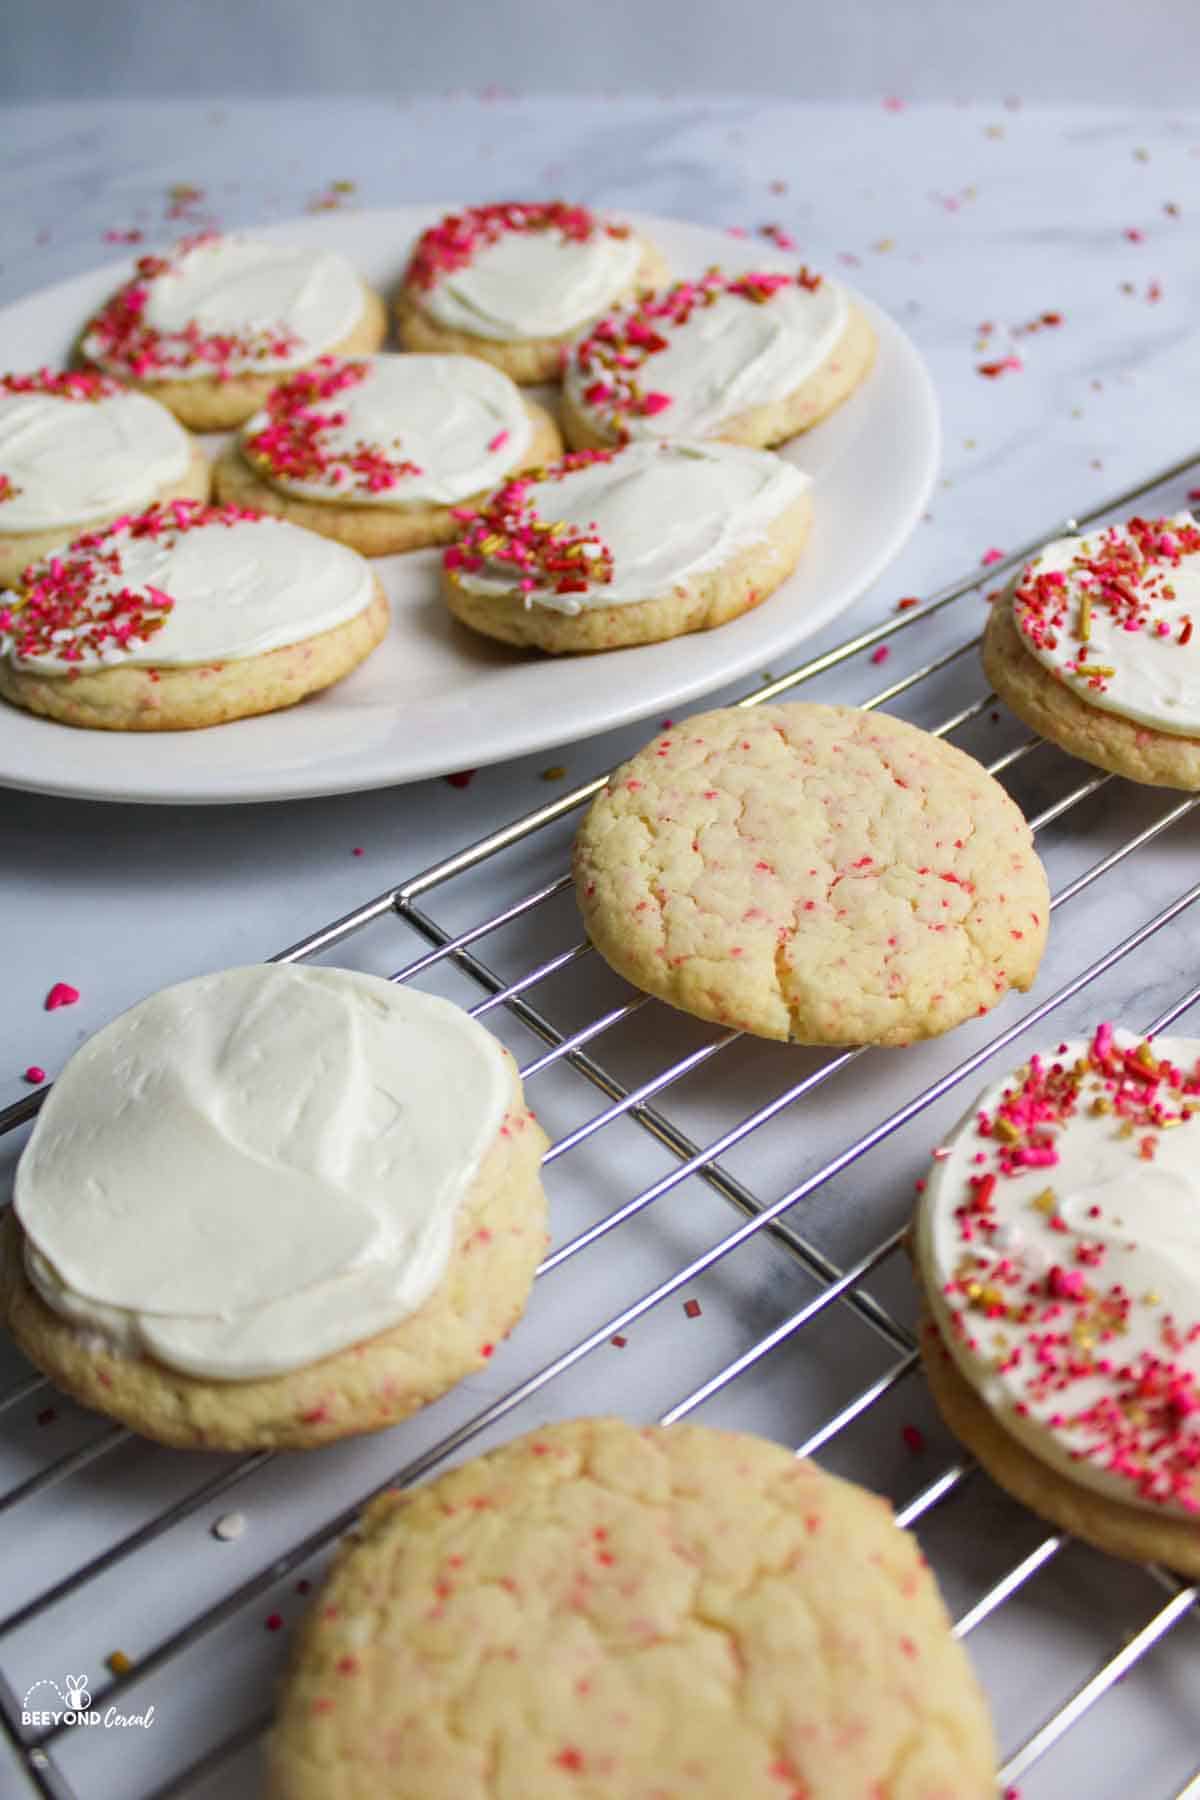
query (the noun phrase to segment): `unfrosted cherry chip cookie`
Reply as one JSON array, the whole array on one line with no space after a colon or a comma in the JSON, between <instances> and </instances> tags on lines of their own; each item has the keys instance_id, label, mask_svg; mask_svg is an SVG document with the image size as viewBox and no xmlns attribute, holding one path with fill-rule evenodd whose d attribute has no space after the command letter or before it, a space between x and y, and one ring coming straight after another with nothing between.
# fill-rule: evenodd
<instances>
[{"instance_id":1,"label":"unfrosted cherry chip cookie","mask_svg":"<svg viewBox=\"0 0 1200 1800\"><path fill-rule=\"evenodd\" d=\"M686 1424L641 1429L614 1419L584 1419L548 1426L416 1490L383 1495L343 1551L299 1635L268 1753L271 1800L501 1800L647 1800L656 1795L702 1800L993 1800L994 1743L984 1698L915 1540L894 1524L887 1502L768 1441Z\"/></svg>"},{"instance_id":2,"label":"unfrosted cherry chip cookie","mask_svg":"<svg viewBox=\"0 0 1200 1800\"><path fill-rule=\"evenodd\" d=\"M1087 1039L1058 1043L984 1091L936 1155L918 1211L912 1249L927 1311L921 1348L934 1397L950 1426L1004 1488L1055 1525L1116 1555L1164 1564L1200 1578L1200 1188L1196 1142L1200 1137L1200 1040L1168 1037L1149 1040L1104 1023Z\"/></svg>"},{"instance_id":3,"label":"unfrosted cherry chip cookie","mask_svg":"<svg viewBox=\"0 0 1200 1800\"><path fill-rule=\"evenodd\" d=\"M170 731L201 728L284 708L340 680L368 656L386 636L389 616L387 597L362 556L296 526L243 509L173 501L85 535L23 571L14 588L0 593L0 696L30 712L73 726L126 731Z\"/></svg>"},{"instance_id":4,"label":"unfrosted cherry chip cookie","mask_svg":"<svg viewBox=\"0 0 1200 1800\"><path fill-rule=\"evenodd\" d=\"M0 586L13 582L27 565L85 531L95 531L122 515L158 502L179 498L207 500L211 475L206 457L174 417L150 397L129 391L113 378L91 371L42 370L0 376Z\"/></svg>"},{"instance_id":5,"label":"unfrosted cherry chip cookie","mask_svg":"<svg viewBox=\"0 0 1200 1800\"><path fill-rule=\"evenodd\" d=\"M525 399L505 374L476 358L449 355L383 354L354 361L328 357L281 383L216 463L215 480L219 499L276 514L347 545L365 555L385 555L449 541L459 530L456 509L519 471L554 459L563 448L555 425L546 410Z\"/></svg>"},{"instance_id":6,"label":"unfrosted cherry chip cookie","mask_svg":"<svg viewBox=\"0 0 1200 1800\"><path fill-rule=\"evenodd\" d=\"M1028 825L1007 792L967 754L888 714L832 706L778 704L700 714L664 731L612 775L578 830L574 856L576 891L592 942L610 964L638 987L692 1014L766 1037L810 1044L903 1044L942 1033L1034 980L1046 937L1050 896Z\"/></svg>"},{"instance_id":7,"label":"unfrosted cherry chip cookie","mask_svg":"<svg viewBox=\"0 0 1200 1800\"><path fill-rule=\"evenodd\" d=\"M161 991L112 1022L75 1053L49 1095L18 1167L0 1262L0 1314L29 1359L77 1399L168 1445L227 1449L306 1448L394 1424L481 1366L521 1315L545 1241L545 1203L538 1170L546 1139L526 1107L513 1059L480 1025L451 1003L356 971L281 964L222 971Z\"/></svg>"},{"instance_id":8,"label":"unfrosted cherry chip cookie","mask_svg":"<svg viewBox=\"0 0 1200 1800\"><path fill-rule=\"evenodd\" d=\"M835 281L807 269L729 274L715 267L696 281L682 281L600 321L570 352L564 377L563 414L567 439L576 448L658 437L715 438L761 447L774 446L813 426L843 403L866 376L875 354L875 336L867 316Z\"/></svg>"},{"instance_id":9,"label":"unfrosted cherry chip cookie","mask_svg":"<svg viewBox=\"0 0 1200 1800\"><path fill-rule=\"evenodd\" d=\"M1017 715L1052 742L1096 766L1138 782L1191 791L1200 790L1200 528L1190 513L1150 520L1141 518L1049 544L992 607L982 655L989 681Z\"/></svg>"},{"instance_id":10,"label":"unfrosted cherry chip cookie","mask_svg":"<svg viewBox=\"0 0 1200 1800\"><path fill-rule=\"evenodd\" d=\"M395 307L400 340L407 350L463 353L489 361L522 385L558 379L568 343L605 310L659 284L667 272L658 250L626 224L577 205L553 202L488 204L447 215L423 233L414 248Z\"/></svg>"},{"instance_id":11,"label":"unfrosted cherry chip cookie","mask_svg":"<svg viewBox=\"0 0 1200 1800\"><path fill-rule=\"evenodd\" d=\"M796 567L812 517L807 475L769 453L709 441L636 444L618 450L573 452L552 466L509 483L463 519L461 537L445 552L443 594L453 615L484 635L553 653L598 651L660 641L727 623L765 601Z\"/></svg>"},{"instance_id":12,"label":"unfrosted cherry chip cookie","mask_svg":"<svg viewBox=\"0 0 1200 1800\"><path fill-rule=\"evenodd\" d=\"M158 399L191 429L202 432L237 426L260 408L283 373L304 367L326 352L346 355L377 350L387 334L386 310L380 297L364 284L345 257L333 251L281 246L242 236L207 233L182 240L166 255L140 258L133 279L120 288L84 327L79 346L83 358Z\"/></svg>"}]
</instances>

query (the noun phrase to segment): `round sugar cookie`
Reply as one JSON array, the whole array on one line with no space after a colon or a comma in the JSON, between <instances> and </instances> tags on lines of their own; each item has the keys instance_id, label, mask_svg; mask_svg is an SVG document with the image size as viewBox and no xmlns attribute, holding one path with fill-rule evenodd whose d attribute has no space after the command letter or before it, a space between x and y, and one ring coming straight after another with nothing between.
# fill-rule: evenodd
<instances>
[{"instance_id":1,"label":"round sugar cookie","mask_svg":"<svg viewBox=\"0 0 1200 1800\"><path fill-rule=\"evenodd\" d=\"M74 1398L165 1444L208 1449L307 1448L395 1424L483 1365L522 1313L545 1242L545 1201L538 1172L546 1139L526 1107L512 1057L463 1011L447 1002L355 971L266 964L198 978L157 994L111 1023L78 1051L51 1091L19 1166L0 1259L0 1314L29 1359Z\"/></svg>"},{"instance_id":2,"label":"round sugar cookie","mask_svg":"<svg viewBox=\"0 0 1200 1800\"><path fill-rule=\"evenodd\" d=\"M170 413L147 396L131 392L115 380L96 372L41 370L0 376L0 587L15 581L26 566L85 531L97 530L125 513L176 498L207 500L211 481L207 458Z\"/></svg>"},{"instance_id":3,"label":"round sugar cookie","mask_svg":"<svg viewBox=\"0 0 1200 1800\"><path fill-rule=\"evenodd\" d=\"M693 1015L768 1038L808 1044L902 1044L937 1035L995 1005L1009 988L1028 989L1036 974L1048 929L1049 891L1026 821L1004 789L966 753L886 713L836 706L777 704L702 713L666 729L614 773L583 819L573 851L576 891L589 935L600 954L635 986Z\"/></svg>"},{"instance_id":4,"label":"round sugar cookie","mask_svg":"<svg viewBox=\"0 0 1200 1800\"><path fill-rule=\"evenodd\" d=\"M984 641L983 660L988 679L1017 716L1052 742L1093 765L1141 783L1200 791L1200 530L1190 513L1151 520L1139 519L1049 544L993 605Z\"/></svg>"},{"instance_id":5,"label":"round sugar cookie","mask_svg":"<svg viewBox=\"0 0 1200 1800\"><path fill-rule=\"evenodd\" d=\"M1200 1575L1200 1191L1195 1140L1200 1139L1200 1040L1166 1037L1151 1041L1104 1023L1090 1037L1049 1047L983 1092L937 1154L918 1209L912 1249L927 1312L920 1343L932 1390L948 1424L1001 1486L1053 1524L1118 1556L1165 1563L1194 1578Z\"/></svg>"},{"instance_id":6,"label":"round sugar cookie","mask_svg":"<svg viewBox=\"0 0 1200 1800\"><path fill-rule=\"evenodd\" d=\"M454 513L515 473L554 460L563 448L550 414L527 399L501 371L471 356L383 355L350 361L328 357L281 383L216 463L215 480L218 499L281 516L373 557L449 542L460 528Z\"/></svg>"},{"instance_id":7,"label":"round sugar cookie","mask_svg":"<svg viewBox=\"0 0 1200 1800\"><path fill-rule=\"evenodd\" d=\"M796 567L812 518L806 475L772 454L722 443L672 441L569 454L545 470L507 484L464 523L459 540L444 553L443 593L453 615L484 635L552 653L598 651L663 640L721 625L763 603Z\"/></svg>"},{"instance_id":8,"label":"round sugar cookie","mask_svg":"<svg viewBox=\"0 0 1200 1800\"><path fill-rule=\"evenodd\" d=\"M389 618L387 597L363 557L293 525L238 508L175 500L81 537L57 554L25 569L14 588L0 593L0 697L43 717L86 728L149 731L195 729L287 707L348 675L386 636Z\"/></svg>"},{"instance_id":9,"label":"round sugar cookie","mask_svg":"<svg viewBox=\"0 0 1200 1800\"><path fill-rule=\"evenodd\" d=\"M298 1635L268 1752L270 1800L503 1800L637 1800L686 1794L690 1800L848 1800L849 1795L888 1800L989 1800L995 1793L993 1738L984 1697L915 1540L895 1525L887 1502L758 1437L685 1424L639 1428L615 1419L583 1419L547 1426L413 1491L384 1494L343 1549Z\"/></svg>"},{"instance_id":10,"label":"round sugar cookie","mask_svg":"<svg viewBox=\"0 0 1200 1800\"><path fill-rule=\"evenodd\" d=\"M522 385L558 380L568 345L582 329L607 310L666 279L666 267L658 250L629 226L576 205L554 202L488 204L447 215L417 239L395 306L399 339L406 350L466 354L487 360Z\"/></svg>"},{"instance_id":11,"label":"round sugar cookie","mask_svg":"<svg viewBox=\"0 0 1200 1800\"><path fill-rule=\"evenodd\" d=\"M681 281L601 320L570 352L564 376L563 417L567 440L577 448L664 437L715 438L760 447L774 446L812 427L843 403L867 375L875 354L875 334L865 314L836 282L806 269L728 274L715 267L697 281Z\"/></svg>"},{"instance_id":12,"label":"round sugar cookie","mask_svg":"<svg viewBox=\"0 0 1200 1800\"><path fill-rule=\"evenodd\" d=\"M117 290L82 330L79 349L83 359L161 401L191 430L202 432L236 427L260 409L284 373L298 370L325 353L347 356L377 350L387 335L385 304L339 252L271 244L244 236L207 233L182 240L165 255L139 258L133 279Z\"/></svg>"}]
</instances>

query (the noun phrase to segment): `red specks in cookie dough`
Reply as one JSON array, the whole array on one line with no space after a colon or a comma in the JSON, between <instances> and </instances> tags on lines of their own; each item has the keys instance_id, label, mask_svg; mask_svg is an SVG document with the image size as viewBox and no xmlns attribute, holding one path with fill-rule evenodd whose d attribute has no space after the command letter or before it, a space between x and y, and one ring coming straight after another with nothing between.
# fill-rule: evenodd
<instances>
[{"instance_id":1,"label":"red specks in cookie dough","mask_svg":"<svg viewBox=\"0 0 1200 1800\"><path fill-rule=\"evenodd\" d=\"M213 376L228 377L234 362L287 358L297 350L299 341L285 325L262 325L247 333L206 333L193 320L176 332L163 333L144 321L152 285L174 270L192 250L216 241L216 233L203 233L181 241L169 257L147 256L138 260L134 279L119 290L85 326L84 338L98 340L102 360L137 379L169 379L177 371L204 366Z\"/></svg>"},{"instance_id":2,"label":"red specks in cookie dough","mask_svg":"<svg viewBox=\"0 0 1200 1800\"><path fill-rule=\"evenodd\" d=\"M345 415L336 405L336 396L364 382L371 365L365 361L345 361L326 355L309 368L279 383L266 402L267 424L243 438L241 448L248 459L268 475L327 486L349 497L355 492L374 493L390 491L405 477L419 476L423 472L417 464L394 453L399 446L358 441L351 450L331 449L328 436L345 424Z\"/></svg>"},{"instance_id":3,"label":"red specks in cookie dough","mask_svg":"<svg viewBox=\"0 0 1200 1800\"><path fill-rule=\"evenodd\" d=\"M178 499L152 508L135 516L123 516L104 529L77 537L67 548L25 568L15 589L0 597L0 651L17 658L50 658L72 668L90 651L99 656L147 643L162 626L175 603L165 592L148 585L139 589L107 585L122 574L121 545L122 539L167 538L203 526L257 519L262 515L236 506L210 507L198 501Z\"/></svg>"},{"instance_id":4,"label":"red specks in cookie dough","mask_svg":"<svg viewBox=\"0 0 1200 1800\"><path fill-rule=\"evenodd\" d=\"M463 528L459 539L443 553L446 570L478 573L485 570L499 578L515 579L518 590L526 596L540 588L562 595L586 592L590 586L612 582L613 554L593 528L572 526L564 521L549 522L540 519L529 495L533 482L558 481L575 470L612 459L614 451L590 450L568 453L548 469L533 471L505 485L478 510L464 507L452 509Z\"/></svg>"},{"instance_id":5,"label":"red specks in cookie dough","mask_svg":"<svg viewBox=\"0 0 1200 1800\"><path fill-rule=\"evenodd\" d=\"M563 242L586 242L601 233L618 239L630 236L630 227L601 219L586 207L558 202L539 204L503 203L473 207L445 217L418 239L405 279L415 287L428 290L447 275L469 266L479 251L511 233L557 232Z\"/></svg>"},{"instance_id":6,"label":"red specks in cookie dough","mask_svg":"<svg viewBox=\"0 0 1200 1800\"><path fill-rule=\"evenodd\" d=\"M44 1000L44 1010L53 1011L78 1003L81 997L79 990L70 984L60 981L53 983Z\"/></svg>"},{"instance_id":7,"label":"red specks in cookie dough","mask_svg":"<svg viewBox=\"0 0 1200 1800\"><path fill-rule=\"evenodd\" d=\"M588 385L582 390L585 404L604 413L606 420L621 434L624 418L657 415L672 405L670 395L643 387L642 379L652 358L669 347L669 332L687 325L695 312L713 305L722 295L735 295L750 304L764 305L782 291L798 287L812 293L821 287L823 277L802 266L796 273L773 271L727 274L715 265L697 280L683 280L599 321L571 353Z\"/></svg>"},{"instance_id":8,"label":"red specks in cookie dough","mask_svg":"<svg viewBox=\"0 0 1200 1800\"><path fill-rule=\"evenodd\" d=\"M984 552L980 560L981 567L989 567L1004 560L1005 551L992 546Z\"/></svg>"}]
</instances>

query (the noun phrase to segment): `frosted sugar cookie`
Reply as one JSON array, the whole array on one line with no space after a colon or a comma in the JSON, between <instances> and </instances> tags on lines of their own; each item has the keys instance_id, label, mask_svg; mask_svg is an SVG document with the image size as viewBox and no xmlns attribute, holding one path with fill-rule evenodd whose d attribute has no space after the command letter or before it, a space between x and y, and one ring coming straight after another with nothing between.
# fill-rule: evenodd
<instances>
[{"instance_id":1,"label":"frosted sugar cookie","mask_svg":"<svg viewBox=\"0 0 1200 1800\"><path fill-rule=\"evenodd\" d=\"M218 498L282 516L369 555L382 555L449 541L459 529L451 509L486 492L518 470L552 460L562 448L556 427L545 410L526 400L504 374L478 359L460 356L386 354L352 361L327 357L280 384L219 461L215 473Z\"/></svg>"},{"instance_id":2,"label":"frosted sugar cookie","mask_svg":"<svg viewBox=\"0 0 1200 1800\"><path fill-rule=\"evenodd\" d=\"M276 245L237 235L206 234L182 240L167 255L141 257L134 275L84 327L79 347L85 359L156 397L192 430L207 431L239 425L264 404L281 373L302 368L324 353L350 354L376 350L387 335L384 305L339 252Z\"/></svg>"},{"instance_id":3,"label":"frosted sugar cookie","mask_svg":"<svg viewBox=\"0 0 1200 1800\"><path fill-rule=\"evenodd\" d=\"M175 730L201 727L283 708L341 679L370 653L386 634L389 612L386 596L361 556L298 527L239 508L174 501L88 534L24 570L14 587L0 593L0 696L25 709L70 725L117 730Z\"/></svg>"},{"instance_id":4,"label":"frosted sugar cookie","mask_svg":"<svg viewBox=\"0 0 1200 1800\"><path fill-rule=\"evenodd\" d=\"M762 447L778 444L812 426L840 405L864 378L874 357L875 340L869 321L838 284L806 269L727 274L715 267L697 281L681 281L601 320L570 352L564 378L564 426L570 443L578 447L657 437L716 438Z\"/></svg>"},{"instance_id":5,"label":"frosted sugar cookie","mask_svg":"<svg viewBox=\"0 0 1200 1800\"><path fill-rule=\"evenodd\" d=\"M509 483L464 522L461 538L445 552L444 594L452 613L487 636L552 652L594 651L667 639L727 622L763 602L795 568L810 525L809 477L770 453L712 442L666 443L571 453L547 470Z\"/></svg>"},{"instance_id":6,"label":"frosted sugar cookie","mask_svg":"<svg viewBox=\"0 0 1200 1800\"><path fill-rule=\"evenodd\" d=\"M0 585L14 580L25 566L80 532L106 525L122 513L173 498L208 499L208 461L169 412L145 395L130 392L112 378L92 372L42 370L0 376Z\"/></svg>"},{"instance_id":7,"label":"frosted sugar cookie","mask_svg":"<svg viewBox=\"0 0 1200 1800\"><path fill-rule=\"evenodd\" d=\"M469 208L446 216L418 238L395 306L401 342L409 350L467 353L491 362L520 383L531 383L558 379L566 346L586 325L608 309L665 279L665 266L657 250L625 224L576 205L555 202L498 204Z\"/></svg>"},{"instance_id":8,"label":"frosted sugar cookie","mask_svg":"<svg viewBox=\"0 0 1200 1800\"><path fill-rule=\"evenodd\" d=\"M552 1424L412 1491L384 1494L341 1553L299 1634L267 1757L271 1800L420 1800L583 1795L612 1800L688 1795L689 1800L867 1800L990 1800L995 1793L993 1739L984 1698L914 1538L895 1526L887 1502L755 1436L682 1424L640 1429L611 1418Z\"/></svg>"},{"instance_id":9,"label":"frosted sugar cookie","mask_svg":"<svg viewBox=\"0 0 1200 1800\"><path fill-rule=\"evenodd\" d=\"M949 1424L1001 1485L1054 1524L1120 1556L1166 1563L1194 1577L1200 1575L1200 1179L1200 1040L1166 1037L1151 1041L1104 1023L1087 1039L1058 1044L984 1092L936 1156L917 1215L913 1251L928 1311L922 1346L930 1383Z\"/></svg>"},{"instance_id":10,"label":"frosted sugar cookie","mask_svg":"<svg viewBox=\"0 0 1200 1800\"><path fill-rule=\"evenodd\" d=\"M638 987L694 1015L766 1037L808 1044L903 1044L941 1033L996 1004L1009 988L1028 989L1040 963L1048 926L1049 895L1028 825L1007 792L968 754L886 713L808 704L777 704L699 714L665 730L611 776L579 827L574 854L575 889L593 945L610 964Z\"/></svg>"},{"instance_id":11,"label":"frosted sugar cookie","mask_svg":"<svg viewBox=\"0 0 1200 1800\"><path fill-rule=\"evenodd\" d=\"M992 607L982 656L989 680L1014 712L1046 738L1094 765L1139 782L1192 791L1200 790L1200 528L1189 513L1151 520L1139 519L1049 544Z\"/></svg>"},{"instance_id":12,"label":"frosted sugar cookie","mask_svg":"<svg viewBox=\"0 0 1200 1800\"><path fill-rule=\"evenodd\" d=\"M268 964L207 975L161 991L113 1021L76 1052L50 1093L18 1167L0 1274L0 1314L31 1361L77 1399L166 1444L227 1449L310 1446L394 1424L482 1365L521 1314L545 1241L545 1205L538 1174L545 1137L526 1109L512 1057L480 1026L453 1004L360 972Z\"/></svg>"}]
</instances>

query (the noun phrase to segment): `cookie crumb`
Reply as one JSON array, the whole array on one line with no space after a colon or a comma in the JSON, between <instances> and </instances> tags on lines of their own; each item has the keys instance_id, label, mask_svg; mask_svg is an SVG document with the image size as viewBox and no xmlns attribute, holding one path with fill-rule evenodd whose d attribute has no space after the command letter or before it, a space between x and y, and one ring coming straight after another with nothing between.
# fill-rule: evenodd
<instances>
[{"instance_id":1,"label":"cookie crumb","mask_svg":"<svg viewBox=\"0 0 1200 1800\"><path fill-rule=\"evenodd\" d=\"M233 1541L241 1537L246 1529L247 1521L243 1512L234 1511L226 1514L217 1519L211 1528L212 1535L220 1541Z\"/></svg>"}]
</instances>

